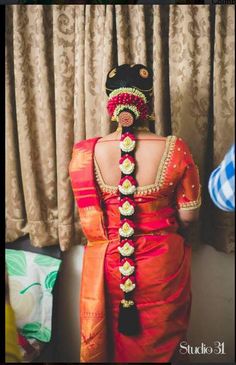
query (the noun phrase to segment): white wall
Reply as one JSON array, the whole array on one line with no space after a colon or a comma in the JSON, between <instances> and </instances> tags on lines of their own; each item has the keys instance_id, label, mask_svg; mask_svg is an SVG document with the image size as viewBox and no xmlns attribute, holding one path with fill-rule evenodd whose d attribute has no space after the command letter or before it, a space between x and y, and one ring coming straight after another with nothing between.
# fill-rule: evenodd
<instances>
[{"instance_id":1,"label":"white wall","mask_svg":"<svg viewBox=\"0 0 236 365\"><path fill-rule=\"evenodd\" d=\"M192 346L200 346L202 342L209 346L213 346L215 341L224 342L226 355L190 355L190 362L234 362L234 265L234 254L229 255L216 251L213 247L206 245L201 245L198 249L193 252L192 269L192 288L193 298L191 318L188 337L188 343ZM79 297L81 269L83 250L83 246L78 246L73 248L68 252L64 254L63 265L58 285L57 299L55 305L55 322L56 339L52 361L71 362L79 362L79 322L78 318L79 312L78 297Z\"/></svg>"}]
</instances>

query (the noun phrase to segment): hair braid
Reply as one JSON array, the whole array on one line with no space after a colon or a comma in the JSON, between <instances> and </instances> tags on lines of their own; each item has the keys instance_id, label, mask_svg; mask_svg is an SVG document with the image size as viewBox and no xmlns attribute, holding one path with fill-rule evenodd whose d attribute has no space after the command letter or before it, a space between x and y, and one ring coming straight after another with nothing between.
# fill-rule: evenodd
<instances>
[{"instance_id":1,"label":"hair braid","mask_svg":"<svg viewBox=\"0 0 236 365\"><path fill-rule=\"evenodd\" d=\"M134 292L136 284L135 275L135 244L134 240L135 226L134 216L135 218L135 211L134 188L130 190L130 186L136 188L137 184L135 178L135 143L133 143L133 149L129 151L122 149L122 139L129 145L128 141L135 141L133 125L126 127L122 127L121 140L121 157L120 161L121 175L121 181L119 186L120 196L120 204L119 208L120 212L120 227L119 231L120 237L120 264L119 268L121 273L121 282L120 286L124 293L124 299L121 301L119 311L118 327L120 332L126 335L136 335L139 331L140 327L137 308L134 299Z\"/></svg>"},{"instance_id":2,"label":"hair braid","mask_svg":"<svg viewBox=\"0 0 236 365\"><path fill-rule=\"evenodd\" d=\"M141 120L147 120L152 96L152 71L140 64L136 65L129 65L125 64L112 69L108 74L106 84L106 92L109 97L107 107L108 112L112 119L117 121L122 127L120 142L121 156L119 163L121 174L121 178L118 187L120 195L119 209L120 213L120 221L119 234L120 240L118 248L120 255L120 261L119 270L121 274L121 278L120 287L123 292L123 298L120 303L119 311L118 326L119 331L125 335L130 336L138 334L140 330L140 325L138 311L135 303L134 296L136 284L135 245L135 201L134 196L137 186L135 164L135 149L136 139L134 133L134 122Z\"/></svg>"}]
</instances>

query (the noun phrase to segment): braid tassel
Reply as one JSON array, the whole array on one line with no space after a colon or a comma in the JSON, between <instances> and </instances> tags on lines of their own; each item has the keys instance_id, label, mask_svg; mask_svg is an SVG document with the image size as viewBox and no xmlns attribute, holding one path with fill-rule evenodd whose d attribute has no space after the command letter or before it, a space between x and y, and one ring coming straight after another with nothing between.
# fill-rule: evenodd
<instances>
[{"instance_id":1,"label":"braid tassel","mask_svg":"<svg viewBox=\"0 0 236 365\"><path fill-rule=\"evenodd\" d=\"M133 336L138 334L140 329L139 319L138 312L137 308L134 302L130 305L126 306L125 307L121 301L119 309L118 326L118 331L127 336Z\"/></svg>"},{"instance_id":2,"label":"braid tassel","mask_svg":"<svg viewBox=\"0 0 236 365\"><path fill-rule=\"evenodd\" d=\"M119 185L120 197L119 212L120 210L120 227L119 231L120 237L120 244L118 248L120 255L120 264L119 269L121 273L121 282L120 287L124 293L124 297L121 301L119 307L118 326L118 331L127 336L132 336L137 335L140 331L140 324L138 311L134 301L133 294L136 286L135 275L135 245L133 239L135 227L134 221L135 207L134 194L137 184L135 178L135 161L134 157L135 143L135 137L133 133L133 127L132 125L128 127L122 127L122 131L120 144L121 150L121 158L119 164L121 171L121 180Z\"/></svg>"}]
</instances>

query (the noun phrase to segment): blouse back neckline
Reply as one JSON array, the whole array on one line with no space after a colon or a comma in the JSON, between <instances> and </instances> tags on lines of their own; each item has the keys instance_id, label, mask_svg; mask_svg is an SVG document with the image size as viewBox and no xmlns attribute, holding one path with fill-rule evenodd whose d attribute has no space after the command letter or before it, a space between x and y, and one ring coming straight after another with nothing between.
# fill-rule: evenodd
<instances>
[{"instance_id":1,"label":"blouse back neckline","mask_svg":"<svg viewBox=\"0 0 236 365\"><path fill-rule=\"evenodd\" d=\"M137 187L135 195L156 192L162 187L165 180L166 172L167 168L172 157L173 152L177 137L171 135L166 138L166 142L164 151L159 164L157 170L155 181L153 184L146 185ZM96 180L102 192L114 193L118 193L118 186L106 184L102 175L101 170L96 159L94 154L94 165Z\"/></svg>"}]
</instances>

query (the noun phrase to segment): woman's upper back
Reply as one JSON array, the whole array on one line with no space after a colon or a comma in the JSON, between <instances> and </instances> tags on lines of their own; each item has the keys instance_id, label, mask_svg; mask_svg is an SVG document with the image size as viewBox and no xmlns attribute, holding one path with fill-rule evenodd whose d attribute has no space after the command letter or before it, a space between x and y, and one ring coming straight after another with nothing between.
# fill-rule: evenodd
<instances>
[{"instance_id":1,"label":"woman's upper back","mask_svg":"<svg viewBox=\"0 0 236 365\"><path fill-rule=\"evenodd\" d=\"M145 132L138 132L136 135L137 140L135 153L136 167L136 174L135 174L138 186L145 186L154 184L156 182L157 174L163 155L167 147L166 137L159 137L153 133ZM120 135L116 132L115 132L98 140L95 147L95 160L98 166L103 179L104 183L111 186L117 186L120 180L121 174L119 167L119 160L121 156L119 142L120 144Z\"/></svg>"},{"instance_id":2,"label":"woman's upper back","mask_svg":"<svg viewBox=\"0 0 236 365\"><path fill-rule=\"evenodd\" d=\"M138 133L137 138L137 151L135 154L137 168L136 179L138 184L135 195L146 195L155 193L158 201L163 198L172 201L178 208L185 209L193 209L200 206L200 184L198 170L193 160L187 144L182 139L175 136L169 136L165 138L160 138L153 134L146 134ZM73 188L75 192L80 198L84 194L94 194L89 187L93 186L95 172L96 174L96 179L102 192L106 192L118 195L118 185L120 181L120 171L119 167L120 151L120 137L112 134L102 138L94 138L76 143L74 147L72 159L69 168Z\"/></svg>"}]
</instances>

